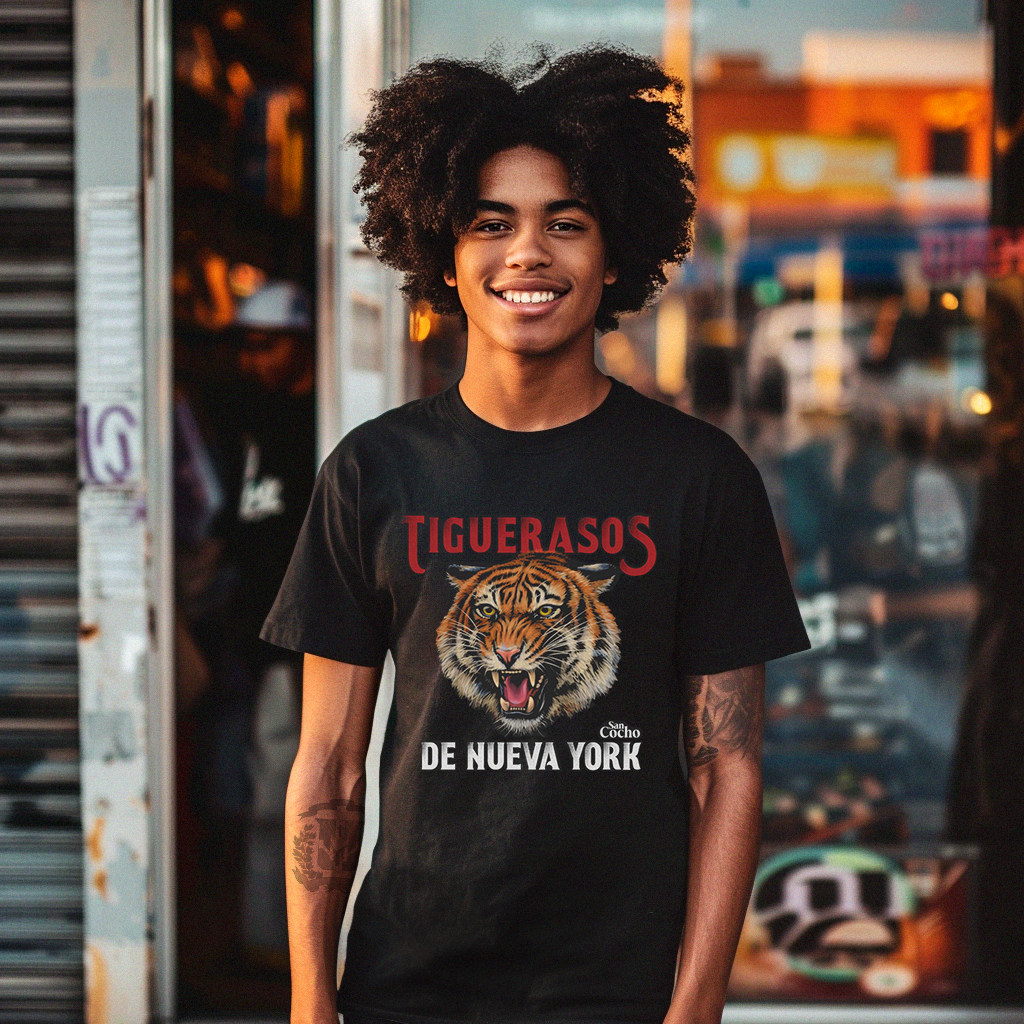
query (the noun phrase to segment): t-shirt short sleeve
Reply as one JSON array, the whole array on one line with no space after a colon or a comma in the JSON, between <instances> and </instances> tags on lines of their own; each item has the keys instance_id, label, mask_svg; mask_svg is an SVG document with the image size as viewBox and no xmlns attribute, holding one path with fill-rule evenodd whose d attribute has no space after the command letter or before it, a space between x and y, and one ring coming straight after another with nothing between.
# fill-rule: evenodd
<instances>
[{"instance_id":1,"label":"t-shirt short sleeve","mask_svg":"<svg viewBox=\"0 0 1024 1024\"><path fill-rule=\"evenodd\" d=\"M377 667L382 663L387 651L389 632L384 600L374 592L366 573L367 553L361 547L361 528L356 511L359 503L355 494L344 494L332 477L339 460L332 456L322 466L316 478L311 501L279 592L261 631L261 639L278 646L352 664Z\"/></svg>"},{"instance_id":2,"label":"t-shirt short sleeve","mask_svg":"<svg viewBox=\"0 0 1024 1024\"><path fill-rule=\"evenodd\" d=\"M677 663L681 675L713 674L752 665L808 649L810 645L795 598L767 493L756 466L731 439L716 466L707 501L704 531L696 563L684 576L680 605Z\"/></svg>"}]
</instances>

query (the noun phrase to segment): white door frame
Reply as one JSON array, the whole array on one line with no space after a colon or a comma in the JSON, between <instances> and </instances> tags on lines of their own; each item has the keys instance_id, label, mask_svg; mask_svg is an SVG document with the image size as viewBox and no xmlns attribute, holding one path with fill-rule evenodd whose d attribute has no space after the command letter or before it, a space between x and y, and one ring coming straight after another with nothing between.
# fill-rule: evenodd
<instances>
[{"instance_id":1,"label":"white door frame","mask_svg":"<svg viewBox=\"0 0 1024 1024\"><path fill-rule=\"evenodd\" d=\"M86 1014L89 1021L134 1024L174 1018L174 716L171 410L169 99L170 60L168 0L74 0L76 253L78 270L79 540L80 589L79 696L84 879Z\"/></svg>"},{"instance_id":2,"label":"white door frame","mask_svg":"<svg viewBox=\"0 0 1024 1024\"><path fill-rule=\"evenodd\" d=\"M404 370L405 307L397 290L397 276L370 256L359 236L360 208L352 187L358 167L358 154L343 142L349 133L359 128L369 108L369 92L380 87L406 65L408 49L408 0L315 0L315 91L318 291L317 296L317 343L318 455L321 462L348 430L405 399Z\"/></svg>"}]
</instances>

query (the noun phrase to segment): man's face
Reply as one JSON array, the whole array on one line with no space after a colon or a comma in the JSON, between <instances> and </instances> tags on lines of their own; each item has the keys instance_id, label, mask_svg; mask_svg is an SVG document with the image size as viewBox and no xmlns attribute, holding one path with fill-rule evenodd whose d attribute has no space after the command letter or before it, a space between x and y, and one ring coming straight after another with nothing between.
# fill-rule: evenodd
<instances>
[{"instance_id":1,"label":"man's face","mask_svg":"<svg viewBox=\"0 0 1024 1024\"><path fill-rule=\"evenodd\" d=\"M472 222L454 245L454 271L445 274L446 283L456 288L469 321L470 343L487 344L521 355L543 355L575 342L592 344L594 324L604 285L616 281L616 272L607 266L605 246L594 210L570 188L566 167L556 156L526 145L497 153L484 164L479 172L478 199Z\"/></svg>"}]
</instances>

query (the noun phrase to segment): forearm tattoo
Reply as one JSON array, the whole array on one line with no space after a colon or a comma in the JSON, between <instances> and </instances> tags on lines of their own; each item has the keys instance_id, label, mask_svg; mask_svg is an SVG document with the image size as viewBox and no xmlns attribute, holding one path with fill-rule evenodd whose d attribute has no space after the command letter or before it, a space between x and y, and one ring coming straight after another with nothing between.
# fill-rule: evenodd
<instances>
[{"instance_id":1,"label":"forearm tattoo","mask_svg":"<svg viewBox=\"0 0 1024 1024\"><path fill-rule=\"evenodd\" d=\"M759 757L763 725L764 681L764 665L755 665L733 671L710 675L688 676L685 680L685 700L683 733L687 760L691 767L703 765L712 761L722 752L738 753L741 757Z\"/></svg>"},{"instance_id":2,"label":"forearm tattoo","mask_svg":"<svg viewBox=\"0 0 1024 1024\"><path fill-rule=\"evenodd\" d=\"M361 802L343 799L336 799L323 803L315 804L299 815L299 822L293 837L293 875L308 891L333 890L345 890L352 884L359 855L364 808Z\"/></svg>"}]
</instances>

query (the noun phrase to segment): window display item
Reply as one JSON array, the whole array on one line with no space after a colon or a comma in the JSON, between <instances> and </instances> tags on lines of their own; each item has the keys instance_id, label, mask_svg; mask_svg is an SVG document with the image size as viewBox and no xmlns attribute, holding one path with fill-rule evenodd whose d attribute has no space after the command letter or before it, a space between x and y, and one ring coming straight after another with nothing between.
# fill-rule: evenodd
<instances>
[{"instance_id":1,"label":"window display item","mask_svg":"<svg viewBox=\"0 0 1024 1024\"><path fill-rule=\"evenodd\" d=\"M766 997L830 1002L927 1001L952 998L964 991L969 929L968 910L972 862L970 852L890 857L865 848L845 846L804 846L766 857L758 870L730 984L732 998Z\"/></svg>"},{"instance_id":2,"label":"window display item","mask_svg":"<svg viewBox=\"0 0 1024 1024\"><path fill-rule=\"evenodd\" d=\"M258 91L246 97L241 134L242 185L247 191L284 216L297 216L303 209L307 185L306 174L309 147L308 138L308 102L305 90L295 85Z\"/></svg>"},{"instance_id":3,"label":"window display item","mask_svg":"<svg viewBox=\"0 0 1024 1024\"><path fill-rule=\"evenodd\" d=\"M308 331L312 323L309 295L303 288L291 282L276 280L262 283L250 294L240 299L236 304L233 322L236 327L257 330L295 330Z\"/></svg>"}]
</instances>

